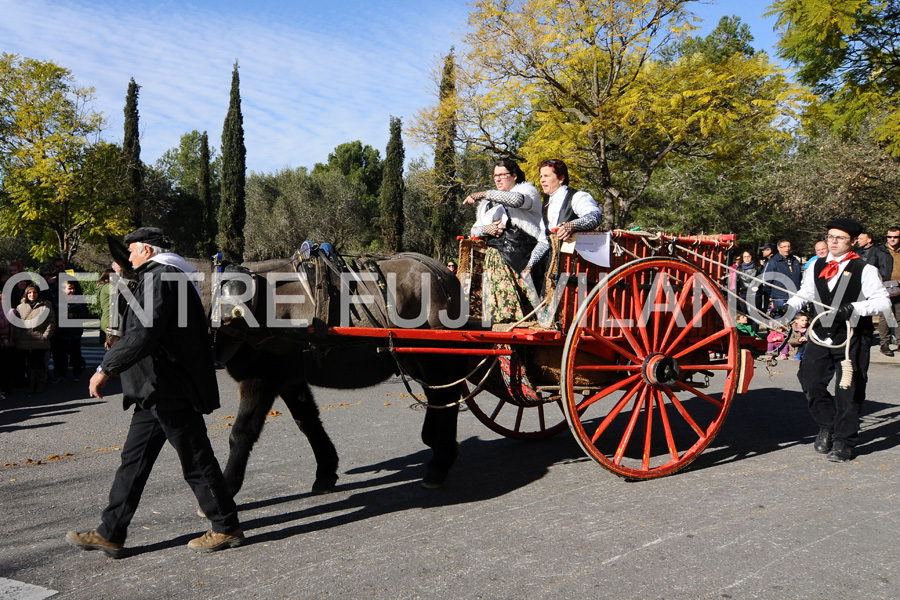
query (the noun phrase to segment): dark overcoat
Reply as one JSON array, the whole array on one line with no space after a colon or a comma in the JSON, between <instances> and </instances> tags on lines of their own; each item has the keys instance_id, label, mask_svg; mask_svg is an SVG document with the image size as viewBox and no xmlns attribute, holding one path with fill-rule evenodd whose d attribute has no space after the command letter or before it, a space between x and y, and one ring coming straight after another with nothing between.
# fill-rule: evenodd
<instances>
[{"instance_id":1,"label":"dark overcoat","mask_svg":"<svg viewBox=\"0 0 900 600\"><path fill-rule=\"evenodd\" d=\"M210 346L207 320L199 294L184 273L174 267L150 260L136 270L138 281L124 314L123 336L107 353L102 364L103 371L121 377L125 409L137 402L143 409L154 406L162 410L191 408L206 415L219 407L219 393Z\"/></svg>"}]
</instances>

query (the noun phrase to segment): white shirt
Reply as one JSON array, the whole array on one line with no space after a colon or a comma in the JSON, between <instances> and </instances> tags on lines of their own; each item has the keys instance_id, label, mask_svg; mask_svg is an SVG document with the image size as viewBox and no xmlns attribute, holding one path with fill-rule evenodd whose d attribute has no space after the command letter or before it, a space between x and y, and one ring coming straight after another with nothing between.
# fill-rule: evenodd
<instances>
[{"instance_id":1,"label":"white shirt","mask_svg":"<svg viewBox=\"0 0 900 600\"><path fill-rule=\"evenodd\" d=\"M568 191L568 185L563 185L550 195L548 200L547 219L547 225L550 230L558 226L559 215L565 198ZM572 208L578 217L582 217L592 212L600 210L595 200L589 193L582 191L576 191L572 198ZM549 241L544 230L542 231L540 240L547 242Z\"/></svg>"},{"instance_id":2,"label":"white shirt","mask_svg":"<svg viewBox=\"0 0 900 600\"><path fill-rule=\"evenodd\" d=\"M866 264L861 274L861 286L865 300L852 302L855 313L861 316L873 316L891 310L891 304L888 293L884 286L878 270L874 265ZM798 310L810 301L816 300L815 277L815 268L808 268L805 272L799 291L787 301L788 305ZM834 291L849 261L839 262L837 274L827 281L829 291ZM840 261L847 253L835 258L829 253L825 260L831 262L836 260ZM814 267L815 263L810 266Z\"/></svg>"}]
</instances>

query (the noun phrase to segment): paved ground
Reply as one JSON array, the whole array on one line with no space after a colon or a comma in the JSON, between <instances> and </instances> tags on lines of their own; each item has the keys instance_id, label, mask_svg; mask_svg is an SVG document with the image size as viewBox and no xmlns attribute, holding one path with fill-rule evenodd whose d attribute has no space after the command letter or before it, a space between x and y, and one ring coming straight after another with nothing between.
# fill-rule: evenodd
<instances>
[{"instance_id":1,"label":"paved ground","mask_svg":"<svg viewBox=\"0 0 900 600\"><path fill-rule=\"evenodd\" d=\"M422 415L399 382L355 392L316 391L324 421L342 456L338 491L322 497L308 494L315 468L309 448L289 416L273 414L254 453L245 486L238 496L248 545L208 556L191 553L184 544L205 530L170 448L160 457L130 532L128 558L115 561L65 545L64 531L96 527L128 423L114 392L103 401L87 398L86 382L58 384L39 397L14 396L0 406L0 599L45 597L86 599L353 598L898 598L900 437L899 358L885 359L874 349L864 430L857 460L834 465L810 450L814 430L798 388L795 361L781 362L769 373L759 361L751 392L738 398L717 440L690 468L673 476L646 482L628 482L611 475L583 456L568 432L540 442L519 442L498 437L467 412L460 415L461 458L444 490L423 490L418 483L426 456L418 435ZM208 418L211 438L221 460L227 455L227 435L236 410L236 385L220 371L224 407Z\"/></svg>"}]
</instances>

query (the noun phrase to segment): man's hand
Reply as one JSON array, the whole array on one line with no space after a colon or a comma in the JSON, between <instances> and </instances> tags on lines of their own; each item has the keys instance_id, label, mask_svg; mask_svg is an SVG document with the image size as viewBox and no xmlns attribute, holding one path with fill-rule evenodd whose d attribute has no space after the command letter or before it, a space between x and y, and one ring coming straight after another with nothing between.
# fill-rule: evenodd
<instances>
[{"instance_id":1,"label":"man's hand","mask_svg":"<svg viewBox=\"0 0 900 600\"><path fill-rule=\"evenodd\" d=\"M109 378L108 376L100 372L96 372L91 378L89 384L89 396L101 399L104 397L100 394L99 390L104 387Z\"/></svg>"},{"instance_id":2,"label":"man's hand","mask_svg":"<svg viewBox=\"0 0 900 600\"><path fill-rule=\"evenodd\" d=\"M772 307L768 312L770 317L776 318L784 316L787 312L789 308L787 304L782 304L784 305Z\"/></svg>"},{"instance_id":3,"label":"man's hand","mask_svg":"<svg viewBox=\"0 0 900 600\"><path fill-rule=\"evenodd\" d=\"M835 320L840 321L846 321L850 320L853 315L854 309L852 303L846 303L841 305L837 311L835 316Z\"/></svg>"}]
</instances>

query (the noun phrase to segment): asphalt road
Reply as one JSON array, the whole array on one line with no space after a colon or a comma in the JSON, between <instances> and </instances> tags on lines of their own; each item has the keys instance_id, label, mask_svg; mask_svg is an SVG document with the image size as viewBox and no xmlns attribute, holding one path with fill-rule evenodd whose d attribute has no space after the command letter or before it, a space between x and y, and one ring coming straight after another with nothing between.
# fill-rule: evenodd
<instances>
[{"instance_id":1,"label":"asphalt road","mask_svg":"<svg viewBox=\"0 0 900 600\"><path fill-rule=\"evenodd\" d=\"M859 456L852 463L832 464L810 449L815 430L798 387L795 361L782 362L769 373L759 361L750 392L737 399L719 437L688 469L667 478L631 483L606 472L584 456L568 432L534 443L499 438L466 411L459 416L461 457L443 490L425 490L418 485L427 455L418 435L422 417L400 382L348 393L316 389L324 423L342 456L338 489L328 496L310 495L315 465L309 446L289 416L273 413L251 458L247 480L238 497L248 543L244 547L207 555L192 554L184 545L206 529L170 447L162 452L131 527L126 559L114 560L66 545L65 531L95 528L117 463L128 421L114 388L104 401L87 398L87 382L58 384L41 396L15 395L0 405L0 599L75 598L79 599L476 598L773 598L898 598L900 431L900 358L884 359L875 349ZM221 461L227 454L227 438L237 403L236 385L220 371L223 408L208 417L211 439Z\"/></svg>"}]
</instances>

